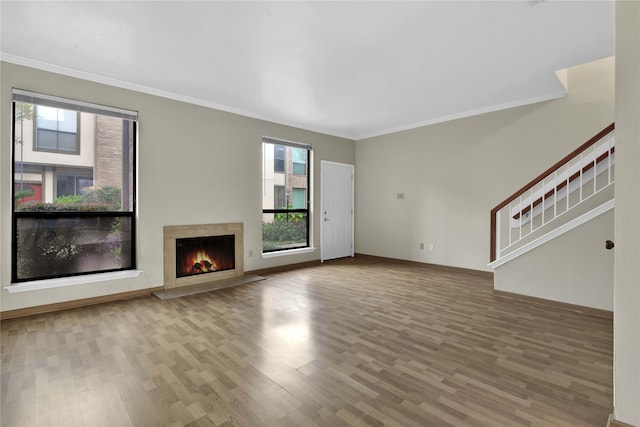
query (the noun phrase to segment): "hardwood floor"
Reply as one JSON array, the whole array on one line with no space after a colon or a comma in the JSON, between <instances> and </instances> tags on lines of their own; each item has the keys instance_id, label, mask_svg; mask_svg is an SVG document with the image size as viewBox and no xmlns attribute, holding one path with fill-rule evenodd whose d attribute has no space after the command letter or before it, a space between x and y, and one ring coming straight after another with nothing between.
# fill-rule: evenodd
<instances>
[{"instance_id":1,"label":"hardwood floor","mask_svg":"<svg viewBox=\"0 0 640 427\"><path fill-rule=\"evenodd\" d=\"M479 275L357 257L297 270L268 274L264 281L161 302L151 296L1 322L1 426L421 426L605 426L612 406L612 319L494 296L490 279Z\"/></svg>"}]
</instances>

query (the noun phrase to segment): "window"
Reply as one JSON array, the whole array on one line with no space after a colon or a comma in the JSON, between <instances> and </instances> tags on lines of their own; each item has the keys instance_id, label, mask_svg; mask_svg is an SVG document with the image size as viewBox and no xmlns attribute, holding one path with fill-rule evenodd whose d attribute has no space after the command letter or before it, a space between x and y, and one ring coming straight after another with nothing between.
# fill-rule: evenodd
<instances>
[{"instance_id":1,"label":"window","mask_svg":"<svg viewBox=\"0 0 640 427\"><path fill-rule=\"evenodd\" d=\"M279 209L285 208L287 207L286 203L285 194L285 188L284 186L274 185L274 203L273 207Z\"/></svg>"},{"instance_id":2,"label":"window","mask_svg":"<svg viewBox=\"0 0 640 427\"><path fill-rule=\"evenodd\" d=\"M93 186L93 179L92 175L74 175L56 174L56 185L55 190L56 198L67 196L80 196L88 189Z\"/></svg>"},{"instance_id":3,"label":"window","mask_svg":"<svg viewBox=\"0 0 640 427\"><path fill-rule=\"evenodd\" d=\"M78 112L45 106L35 106L36 139L35 137L36 150L49 151L64 153L74 154L79 152L78 141Z\"/></svg>"},{"instance_id":4,"label":"window","mask_svg":"<svg viewBox=\"0 0 640 427\"><path fill-rule=\"evenodd\" d=\"M292 156L292 170L294 174L302 175L306 175L307 155L307 150L298 148L291 148Z\"/></svg>"},{"instance_id":5,"label":"window","mask_svg":"<svg viewBox=\"0 0 640 427\"><path fill-rule=\"evenodd\" d=\"M135 201L136 113L124 110L13 89L14 130L13 145L12 283L34 280L135 269ZM80 134L79 129L85 127L94 131Z\"/></svg>"},{"instance_id":6,"label":"window","mask_svg":"<svg viewBox=\"0 0 640 427\"><path fill-rule=\"evenodd\" d=\"M274 172L285 172L285 146L275 144L274 147Z\"/></svg>"},{"instance_id":7,"label":"window","mask_svg":"<svg viewBox=\"0 0 640 427\"><path fill-rule=\"evenodd\" d=\"M310 247L309 216L310 211L308 193L310 178L308 163L312 147L304 144L278 140L273 138L263 137L263 252L270 252ZM285 159L293 159L293 165L291 169L285 168Z\"/></svg>"},{"instance_id":8,"label":"window","mask_svg":"<svg viewBox=\"0 0 640 427\"><path fill-rule=\"evenodd\" d=\"M293 192L292 207L295 209L304 209L306 206L306 189L304 188L293 188Z\"/></svg>"}]
</instances>

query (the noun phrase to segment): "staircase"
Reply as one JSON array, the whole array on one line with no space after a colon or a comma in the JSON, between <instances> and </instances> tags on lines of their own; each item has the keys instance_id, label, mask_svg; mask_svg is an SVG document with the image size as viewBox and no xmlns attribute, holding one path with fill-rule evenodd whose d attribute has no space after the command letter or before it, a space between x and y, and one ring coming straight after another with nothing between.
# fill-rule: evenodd
<instances>
[{"instance_id":1,"label":"staircase","mask_svg":"<svg viewBox=\"0 0 640 427\"><path fill-rule=\"evenodd\" d=\"M491 212L491 252L489 265L494 270L494 291L523 295L608 311L613 311L613 251L605 249L605 241L612 238L614 225L615 140L613 123L581 146L494 208Z\"/></svg>"},{"instance_id":2,"label":"staircase","mask_svg":"<svg viewBox=\"0 0 640 427\"><path fill-rule=\"evenodd\" d=\"M613 207L613 188L615 177L615 147L614 124L611 124L497 206L491 210L491 241L490 266L495 268L527 252L605 212Z\"/></svg>"}]
</instances>

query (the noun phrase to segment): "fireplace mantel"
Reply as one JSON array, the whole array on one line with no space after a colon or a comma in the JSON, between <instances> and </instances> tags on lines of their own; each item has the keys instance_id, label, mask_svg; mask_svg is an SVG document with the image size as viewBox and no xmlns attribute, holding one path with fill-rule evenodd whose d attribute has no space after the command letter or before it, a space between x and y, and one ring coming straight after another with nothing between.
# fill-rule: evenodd
<instances>
[{"instance_id":1,"label":"fireplace mantel","mask_svg":"<svg viewBox=\"0 0 640 427\"><path fill-rule=\"evenodd\" d=\"M164 238L164 285L165 289L171 289L184 286L189 286L229 279L244 275L243 266L243 223L225 223L223 224L208 224L164 226L163 230ZM196 275L176 278L176 239L212 236L219 236L221 235L235 235L235 269L220 271L208 274Z\"/></svg>"}]
</instances>

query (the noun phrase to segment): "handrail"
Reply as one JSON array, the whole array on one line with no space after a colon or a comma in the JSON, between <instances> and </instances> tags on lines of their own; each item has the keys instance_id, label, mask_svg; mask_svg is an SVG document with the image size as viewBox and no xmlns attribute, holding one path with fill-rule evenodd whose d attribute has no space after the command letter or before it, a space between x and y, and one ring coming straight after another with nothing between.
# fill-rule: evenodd
<instances>
[{"instance_id":1,"label":"handrail","mask_svg":"<svg viewBox=\"0 0 640 427\"><path fill-rule=\"evenodd\" d=\"M491 210L490 229L491 238L490 245L490 262L496 261L497 255L497 242L496 233L497 229L496 217L498 212L505 207L544 180L544 179L564 166L577 156L607 135L615 129L615 123L612 123L606 127L595 135L538 176L495 207ZM545 199L547 197L545 193Z\"/></svg>"},{"instance_id":2,"label":"handrail","mask_svg":"<svg viewBox=\"0 0 640 427\"><path fill-rule=\"evenodd\" d=\"M565 181L563 181L554 188L555 189L550 190L544 194L544 199L548 199L558 190L563 188L576 179L578 179L581 174L586 172L593 168L595 163L599 163L604 160L608 158L611 154L615 153L615 147L612 147L610 151L605 152L596 158L595 162L590 162L580 170L575 172ZM522 214L526 214L533 208L537 207L543 200L542 196L536 199L532 204L528 205L521 210L512 217L515 219L519 219Z\"/></svg>"}]
</instances>

